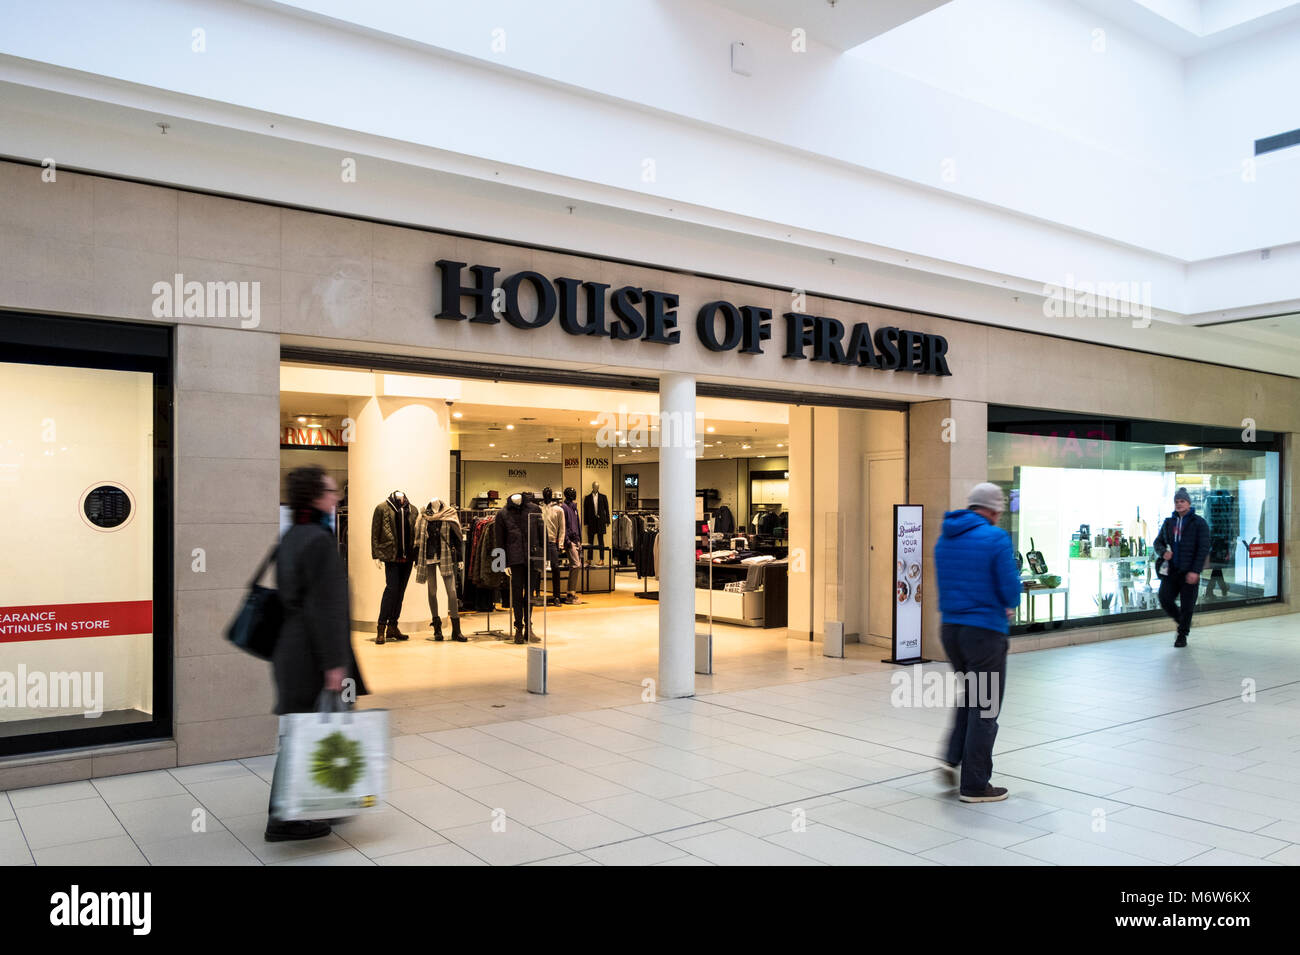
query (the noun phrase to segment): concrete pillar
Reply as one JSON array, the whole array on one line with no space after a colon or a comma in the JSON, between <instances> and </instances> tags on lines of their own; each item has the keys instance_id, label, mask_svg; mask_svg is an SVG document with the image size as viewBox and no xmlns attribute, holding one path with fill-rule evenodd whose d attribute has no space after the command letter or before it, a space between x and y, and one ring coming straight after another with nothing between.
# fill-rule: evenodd
<instances>
[{"instance_id":1,"label":"concrete pillar","mask_svg":"<svg viewBox=\"0 0 1300 955\"><path fill-rule=\"evenodd\" d=\"M349 575L351 590L351 613L355 629L374 631L385 582L384 573L371 556L371 525L374 509L394 490L403 490L418 510L434 499L449 500L450 429L448 408L443 400L377 397L351 400L348 411L355 423L354 438L348 451ZM416 583L413 571L399 617L399 627L421 629L430 621L426 585ZM445 594L440 594L440 607L447 607Z\"/></svg>"},{"instance_id":2,"label":"concrete pillar","mask_svg":"<svg viewBox=\"0 0 1300 955\"><path fill-rule=\"evenodd\" d=\"M940 533L944 511L965 508L966 496L972 486L988 479L987 405L982 402L942 400L911 404L909 416L908 452L909 479L908 503L924 505L923 525L925 558L924 580L928 581L928 596L924 598L922 622L922 654L932 659L945 659L939 637L938 591L933 559L934 545Z\"/></svg>"},{"instance_id":3,"label":"concrete pillar","mask_svg":"<svg viewBox=\"0 0 1300 955\"><path fill-rule=\"evenodd\" d=\"M660 379L660 432L662 445L659 456L660 509L659 614L659 678L657 695L662 698L694 696L695 654L695 600L694 533L696 470L695 421L696 394L694 376L670 373Z\"/></svg>"}]
</instances>

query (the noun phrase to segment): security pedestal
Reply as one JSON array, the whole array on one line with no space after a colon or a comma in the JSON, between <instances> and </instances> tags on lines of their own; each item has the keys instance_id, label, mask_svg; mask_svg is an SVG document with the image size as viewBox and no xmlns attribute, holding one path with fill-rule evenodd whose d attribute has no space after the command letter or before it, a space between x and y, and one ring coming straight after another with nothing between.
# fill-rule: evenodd
<instances>
[{"instance_id":1,"label":"security pedestal","mask_svg":"<svg viewBox=\"0 0 1300 955\"><path fill-rule=\"evenodd\" d=\"M833 621L827 620L824 624L825 633L823 655L832 658L844 658L844 625L842 621Z\"/></svg>"},{"instance_id":2,"label":"security pedestal","mask_svg":"<svg viewBox=\"0 0 1300 955\"><path fill-rule=\"evenodd\" d=\"M709 674L713 673L712 638L711 633L695 633L695 674Z\"/></svg>"},{"instance_id":3,"label":"security pedestal","mask_svg":"<svg viewBox=\"0 0 1300 955\"><path fill-rule=\"evenodd\" d=\"M544 694L548 693L547 680L547 650L541 646L529 646L527 658L527 692L538 694Z\"/></svg>"}]
</instances>

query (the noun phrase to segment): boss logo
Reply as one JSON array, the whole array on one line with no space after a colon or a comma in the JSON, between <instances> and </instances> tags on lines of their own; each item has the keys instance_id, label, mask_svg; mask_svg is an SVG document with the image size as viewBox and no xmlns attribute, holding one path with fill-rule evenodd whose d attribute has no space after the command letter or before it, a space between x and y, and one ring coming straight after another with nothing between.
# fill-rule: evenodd
<instances>
[{"instance_id":1,"label":"boss logo","mask_svg":"<svg viewBox=\"0 0 1300 955\"><path fill-rule=\"evenodd\" d=\"M508 469L507 476L510 478L526 478L527 474L526 469L515 469Z\"/></svg>"},{"instance_id":2,"label":"boss logo","mask_svg":"<svg viewBox=\"0 0 1300 955\"><path fill-rule=\"evenodd\" d=\"M563 465L566 468L575 468L579 466L579 458L575 457L565 457Z\"/></svg>"},{"instance_id":3,"label":"boss logo","mask_svg":"<svg viewBox=\"0 0 1300 955\"><path fill-rule=\"evenodd\" d=\"M586 460L586 467L596 469L609 467L609 459L605 458L598 458L588 457Z\"/></svg>"}]
</instances>

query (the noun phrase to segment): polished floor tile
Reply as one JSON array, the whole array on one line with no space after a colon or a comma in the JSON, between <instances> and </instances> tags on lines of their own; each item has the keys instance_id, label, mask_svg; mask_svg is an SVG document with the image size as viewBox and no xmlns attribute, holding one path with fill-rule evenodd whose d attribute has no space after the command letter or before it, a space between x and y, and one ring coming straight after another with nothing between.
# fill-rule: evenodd
<instances>
[{"instance_id":1,"label":"polished floor tile","mask_svg":"<svg viewBox=\"0 0 1300 955\"><path fill-rule=\"evenodd\" d=\"M656 609L622 596L600 609L558 612L552 620L552 694L534 697L523 689L523 656L496 642L363 647L377 693L363 702L391 708L393 737L387 798L380 811L343 822L326 839L269 845L262 837L274 757L264 756L0 793L0 864L623 865L1241 865L1300 864L1300 646L1292 639L1296 616L1198 628L1190 652L1173 653L1167 634L1013 654L992 780L1011 789L1007 802L965 805L933 770L951 718L944 709L891 705L891 668L876 648L853 644L842 661L822 658L817 647L774 632L718 628L714 674L697 678L696 697L645 702L640 681L656 672ZM1240 673L1264 674L1252 704L1240 700ZM621 615L617 652L608 639L611 613Z\"/></svg>"}]
</instances>

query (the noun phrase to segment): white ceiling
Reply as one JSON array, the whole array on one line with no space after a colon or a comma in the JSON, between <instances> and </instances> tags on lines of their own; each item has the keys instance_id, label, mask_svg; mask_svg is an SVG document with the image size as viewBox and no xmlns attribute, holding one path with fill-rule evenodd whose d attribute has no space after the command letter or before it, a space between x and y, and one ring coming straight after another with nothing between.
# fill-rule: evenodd
<instances>
[{"instance_id":1,"label":"white ceiling","mask_svg":"<svg viewBox=\"0 0 1300 955\"><path fill-rule=\"evenodd\" d=\"M623 420L614 422L614 439L623 445L611 449L616 463L655 462L658 458L657 447L635 447L644 437L653 445L653 433L658 430L657 415L652 413L637 421L637 408L657 404L657 397L542 385L512 385L502 389L516 404L455 400L451 425L455 443L465 460L505 460L559 463L563 443L597 442L600 431L612 417L601 418L591 407L607 407L611 416L620 405L633 404ZM696 402L702 430L702 456L707 458L776 457L788 454L787 406L727 399L700 399ZM338 428L348 411L350 396L320 392L281 390L281 426L320 423L323 427ZM629 435L618 429L642 427L652 434L630 435L633 446L627 446ZM468 389L486 390L486 383L464 382Z\"/></svg>"},{"instance_id":2,"label":"white ceiling","mask_svg":"<svg viewBox=\"0 0 1300 955\"><path fill-rule=\"evenodd\" d=\"M947 0L824 0L712 0L716 5L725 7L745 16L789 30L803 28L808 38L841 51L850 49L945 4Z\"/></svg>"}]
</instances>

